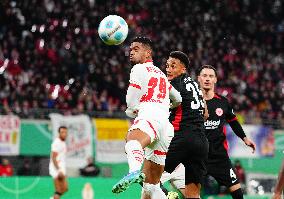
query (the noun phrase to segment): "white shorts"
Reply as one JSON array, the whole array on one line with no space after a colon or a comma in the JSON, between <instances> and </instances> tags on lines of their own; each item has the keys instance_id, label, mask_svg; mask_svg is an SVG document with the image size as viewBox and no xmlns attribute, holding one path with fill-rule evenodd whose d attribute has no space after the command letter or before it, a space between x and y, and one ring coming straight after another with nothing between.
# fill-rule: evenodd
<instances>
[{"instance_id":1,"label":"white shorts","mask_svg":"<svg viewBox=\"0 0 284 199\"><path fill-rule=\"evenodd\" d=\"M53 165L50 165L49 167L49 171L50 177L51 175L54 179L58 177L59 171L63 171L62 172L66 177L66 170L67 169L63 168L59 170L55 169Z\"/></svg>"},{"instance_id":2,"label":"white shorts","mask_svg":"<svg viewBox=\"0 0 284 199\"><path fill-rule=\"evenodd\" d=\"M171 173L169 173L164 171L162 175L160 180L162 184L163 184L168 181L170 181L173 186L178 189L184 189L185 187L185 168L183 164L179 164L175 170Z\"/></svg>"},{"instance_id":3,"label":"white shorts","mask_svg":"<svg viewBox=\"0 0 284 199\"><path fill-rule=\"evenodd\" d=\"M134 124L130 127L129 131L136 129L138 129L146 133L150 136L151 140L151 144L146 147L145 150L145 157L146 159L154 162L161 165L165 165L165 161L166 155L170 142L173 137L174 133L174 129L171 123L167 120L155 121L157 120L150 120L141 118L137 118L134 120Z\"/></svg>"}]
</instances>

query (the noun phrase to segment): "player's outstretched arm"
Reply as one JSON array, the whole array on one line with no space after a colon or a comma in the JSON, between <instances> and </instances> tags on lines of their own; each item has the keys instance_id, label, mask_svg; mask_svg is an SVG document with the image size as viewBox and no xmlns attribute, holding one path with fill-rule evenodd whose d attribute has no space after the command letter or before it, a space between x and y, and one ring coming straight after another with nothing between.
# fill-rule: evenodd
<instances>
[{"instance_id":1,"label":"player's outstretched arm","mask_svg":"<svg viewBox=\"0 0 284 199\"><path fill-rule=\"evenodd\" d=\"M283 160L281 169L280 169L277 182L275 186L274 193L272 199L281 199L281 197L284 187L284 160Z\"/></svg>"}]
</instances>

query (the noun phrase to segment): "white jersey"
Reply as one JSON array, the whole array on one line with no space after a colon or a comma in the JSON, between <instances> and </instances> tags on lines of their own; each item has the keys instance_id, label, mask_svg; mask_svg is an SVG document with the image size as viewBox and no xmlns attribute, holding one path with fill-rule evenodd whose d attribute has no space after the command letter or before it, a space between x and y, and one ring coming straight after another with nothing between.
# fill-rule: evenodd
<instances>
[{"instance_id":1,"label":"white jersey","mask_svg":"<svg viewBox=\"0 0 284 199\"><path fill-rule=\"evenodd\" d=\"M59 138L57 137L53 142L51 146L51 153L54 152L56 152L58 154L56 158L57 163L58 161L59 170L62 170L63 172L63 174L66 170L66 159L67 147L65 141L63 141ZM55 171L56 169L52 160L52 158L50 158L49 169L50 170Z\"/></svg>"},{"instance_id":2,"label":"white jersey","mask_svg":"<svg viewBox=\"0 0 284 199\"><path fill-rule=\"evenodd\" d=\"M169 91L171 87L170 83L168 81L166 76L158 67L154 66L152 62L146 62L146 63L134 65L131 71L130 76L130 87L134 87L140 90L140 94L138 97L139 100L137 109L139 118L159 120L160 119L168 119L169 115L169 108L170 102L169 95ZM126 99L128 107L131 102Z\"/></svg>"}]
</instances>

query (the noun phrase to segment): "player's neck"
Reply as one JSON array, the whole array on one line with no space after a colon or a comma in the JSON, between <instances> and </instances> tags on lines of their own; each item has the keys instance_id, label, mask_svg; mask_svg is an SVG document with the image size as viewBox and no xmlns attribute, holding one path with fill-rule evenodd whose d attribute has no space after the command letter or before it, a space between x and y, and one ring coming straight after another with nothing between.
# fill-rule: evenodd
<instances>
[{"instance_id":1,"label":"player's neck","mask_svg":"<svg viewBox=\"0 0 284 199\"><path fill-rule=\"evenodd\" d=\"M203 90L204 99L207 100L209 100L213 98L215 94L214 90L212 89L213 90L209 89L211 90Z\"/></svg>"}]
</instances>

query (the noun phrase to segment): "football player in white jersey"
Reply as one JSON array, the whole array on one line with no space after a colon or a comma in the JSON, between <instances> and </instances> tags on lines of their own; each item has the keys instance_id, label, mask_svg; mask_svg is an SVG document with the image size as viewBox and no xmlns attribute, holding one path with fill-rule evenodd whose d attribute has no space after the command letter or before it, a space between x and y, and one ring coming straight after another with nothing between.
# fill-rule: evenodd
<instances>
[{"instance_id":1,"label":"football player in white jersey","mask_svg":"<svg viewBox=\"0 0 284 199\"><path fill-rule=\"evenodd\" d=\"M58 129L59 136L54 140L51 146L51 154L49 166L49 172L51 176L52 176L54 180L55 192L53 198L54 199L58 199L62 196L61 195L68 191L68 186L66 178L66 155L67 149L65 141L68 133L67 131L67 127L61 125Z\"/></svg>"},{"instance_id":2,"label":"football player in white jersey","mask_svg":"<svg viewBox=\"0 0 284 199\"><path fill-rule=\"evenodd\" d=\"M124 191L133 183L143 183L142 198L163 199L167 197L161 189L159 185L161 175L164 169L166 153L173 134L173 128L168 119L169 115L170 99L172 100L171 106L177 106L182 101L180 94L169 83L165 74L157 67L153 65L152 58L152 44L151 40L145 37L137 37L132 42L130 48L130 61L133 66L130 76L130 82L126 97L127 107L126 114L130 117L135 118L134 123L130 128L126 137L126 142L125 149L127 156L129 168L129 173L120 180L111 190L115 193L119 193ZM143 168L141 172L143 162L144 164Z\"/></svg>"}]
</instances>

